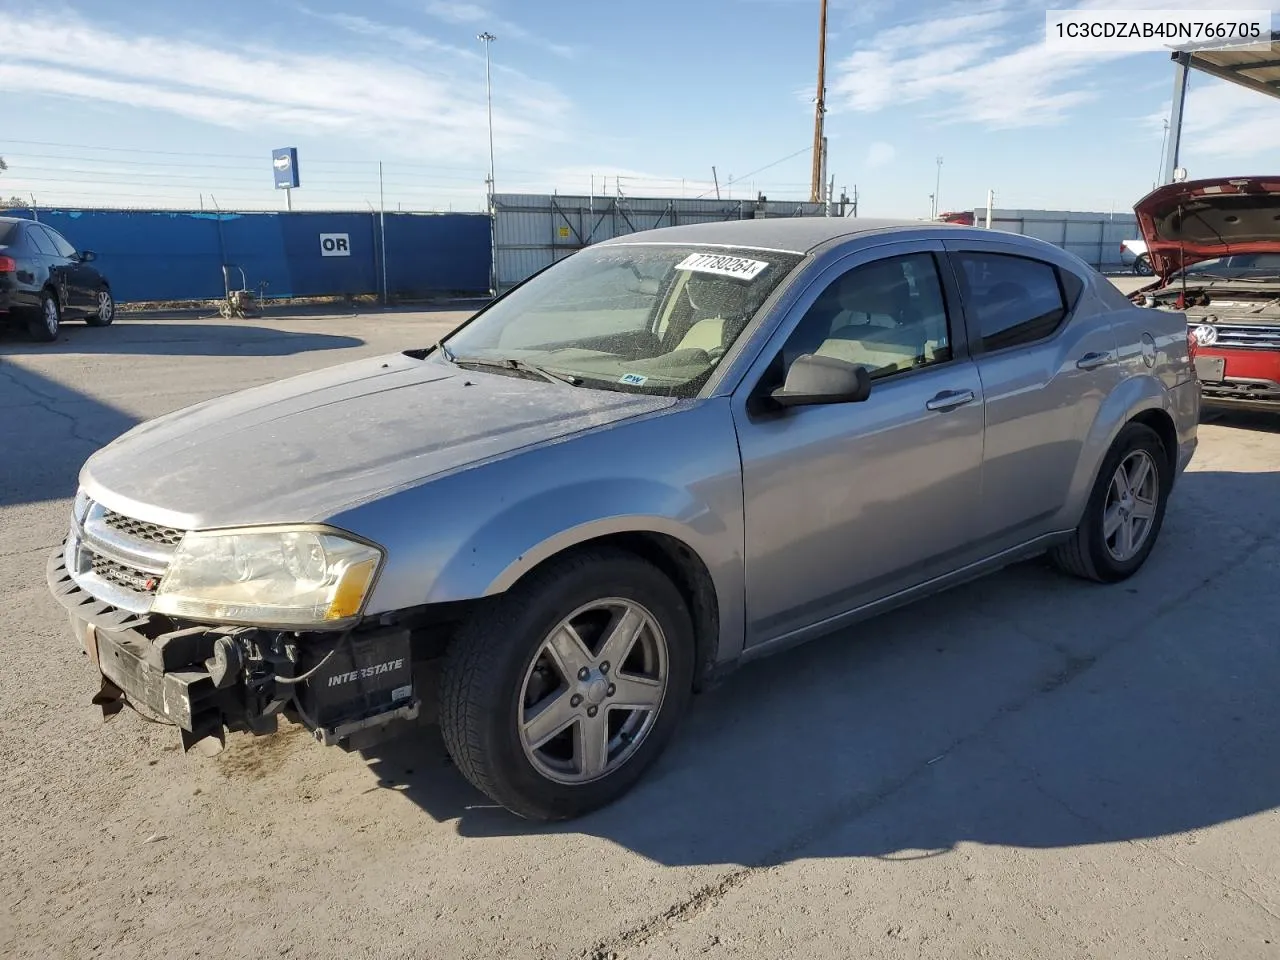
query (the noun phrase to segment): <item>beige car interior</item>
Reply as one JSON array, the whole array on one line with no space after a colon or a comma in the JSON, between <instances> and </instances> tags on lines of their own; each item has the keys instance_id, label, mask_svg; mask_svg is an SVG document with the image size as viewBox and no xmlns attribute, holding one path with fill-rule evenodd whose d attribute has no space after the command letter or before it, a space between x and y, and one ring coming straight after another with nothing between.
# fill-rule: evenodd
<instances>
[{"instance_id":1,"label":"beige car interior","mask_svg":"<svg viewBox=\"0 0 1280 960\"><path fill-rule=\"evenodd\" d=\"M806 351L863 365L875 377L951 358L946 313L941 291L932 265L913 285L906 272L912 266L904 259L857 268L834 282L816 301L800 325L809 328L807 343L786 351L793 356Z\"/></svg>"},{"instance_id":2,"label":"beige car interior","mask_svg":"<svg viewBox=\"0 0 1280 960\"><path fill-rule=\"evenodd\" d=\"M670 320L673 309L682 315L684 334L675 345L672 352L694 349L704 350L713 357L720 355L730 344L747 320L747 288L722 278L701 276L693 272L686 272L678 283L663 323Z\"/></svg>"}]
</instances>

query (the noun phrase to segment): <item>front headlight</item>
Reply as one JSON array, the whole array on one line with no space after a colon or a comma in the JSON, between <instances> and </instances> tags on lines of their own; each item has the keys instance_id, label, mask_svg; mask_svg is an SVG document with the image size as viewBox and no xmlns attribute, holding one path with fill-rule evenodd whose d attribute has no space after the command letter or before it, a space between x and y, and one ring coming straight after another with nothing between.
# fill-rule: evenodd
<instances>
[{"instance_id":1,"label":"front headlight","mask_svg":"<svg viewBox=\"0 0 1280 960\"><path fill-rule=\"evenodd\" d=\"M381 549L327 529L282 527L187 533L179 545L155 595L152 611L173 616L268 626L336 628L359 615L382 560Z\"/></svg>"}]
</instances>

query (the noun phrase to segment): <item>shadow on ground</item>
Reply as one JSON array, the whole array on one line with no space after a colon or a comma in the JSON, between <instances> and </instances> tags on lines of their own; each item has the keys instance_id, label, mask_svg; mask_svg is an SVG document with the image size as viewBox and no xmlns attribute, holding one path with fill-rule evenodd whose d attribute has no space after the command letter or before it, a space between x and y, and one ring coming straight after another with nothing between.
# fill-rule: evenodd
<instances>
[{"instance_id":1,"label":"shadow on ground","mask_svg":"<svg viewBox=\"0 0 1280 960\"><path fill-rule=\"evenodd\" d=\"M1202 410L1201 423L1222 427L1271 433L1280 433L1280 405L1273 411L1246 410L1229 408L1207 407Z\"/></svg>"},{"instance_id":2,"label":"shadow on ground","mask_svg":"<svg viewBox=\"0 0 1280 960\"><path fill-rule=\"evenodd\" d=\"M1142 572L1122 585L1102 586L1065 579L1041 561L1032 561L742 670L696 701L674 745L628 797L580 821L549 826L526 823L495 807L450 766L434 728L366 754L381 786L401 792L437 820L456 820L459 833L476 838L529 833L582 833L601 836L663 864L773 864L801 857L871 856L901 858L946 853L962 842L1041 848L1144 839L1200 829L1280 805L1279 611L1257 598L1273 594L1280 563L1273 522L1260 528L1231 509L1240 500L1273 504L1280 495L1280 474L1204 473L1185 475L1156 552Z\"/></svg>"},{"instance_id":3,"label":"shadow on ground","mask_svg":"<svg viewBox=\"0 0 1280 960\"><path fill-rule=\"evenodd\" d=\"M69 323L62 328L58 340L52 343L33 343L18 330L0 330L0 353L7 356L74 354L176 356L252 356L257 357L288 356L310 352L358 347L365 343L360 338L320 333L302 333L233 322L154 322L159 318L149 318L147 322L132 323L122 320L106 328L95 328Z\"/></svg>"},{"instance_id":4,"label":"shadow on ground","mask_svg":"<svg viewBox=\"0 0 1280 960\"><path fill-rule=\"evenodd\" d=\"M0 360L0 409L6 413L0 421L0 507L74 496L79 469L87 457L95 450L134 426L139 421L128 413L25 368Z\"/></svg>"}]
</instances>

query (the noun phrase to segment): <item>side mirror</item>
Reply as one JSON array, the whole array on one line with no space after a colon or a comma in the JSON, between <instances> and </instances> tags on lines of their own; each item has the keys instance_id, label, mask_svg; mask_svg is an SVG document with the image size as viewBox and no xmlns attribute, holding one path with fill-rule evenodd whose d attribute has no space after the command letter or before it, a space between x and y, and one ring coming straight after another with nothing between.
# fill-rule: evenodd
<instances>
[{"instance_id":1,"label":"side mirror","mask_svg":"<svg viewBox=\"0 0 1280 960\"><path fill-rule=\"evenodd\" d=\"M775 402L784 407L837 403L863 402L869 397L871 386L870 377L865 367L832 357L804 354L794 360L787 372L784 385L772 392L771 397Z\"/></svg>"},{"instance_id":2,"label":"side mirror","mask_svg":"<svg viewBox=\"0 0 1280 960\"><path fill-rule=\"evenodd\" d=\"M96 260L96 252L89 250L78 252L77 258L80 262L87 263Z\"/></svg>"}]
</instances>

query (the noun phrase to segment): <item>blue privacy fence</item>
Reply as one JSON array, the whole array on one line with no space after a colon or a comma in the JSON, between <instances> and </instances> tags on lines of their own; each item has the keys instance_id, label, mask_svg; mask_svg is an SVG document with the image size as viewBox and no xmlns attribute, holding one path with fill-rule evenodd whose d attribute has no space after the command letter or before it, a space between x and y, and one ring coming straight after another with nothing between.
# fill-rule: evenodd
<instances>
[{"instance_id":1,"label":"blue privacy fence","mask_svg":"<svg viewBox=\"0 0 1280 960\"><path fill-rule=\"evenodd\" d=\"M252 213L41 209L37 218L62 233L76 248L92 250L99 256L96 264L109 279L118 300L123 302L222 298L224 262L243 268L248 287L269 297L381 294L383 270L379 216L371 213ZM485 214L424 214L386 213L386 288L392 299L485 293L489 290L491 254L490 220ZM4 211L5 215L32 217L31 211ZM240 273L235 269L232 286L240 286Z\"/></svg>"}]
</instances>

